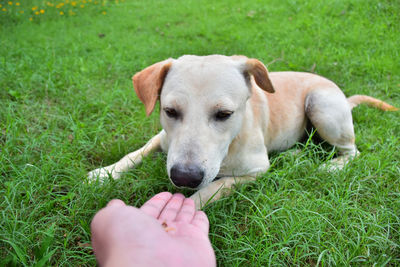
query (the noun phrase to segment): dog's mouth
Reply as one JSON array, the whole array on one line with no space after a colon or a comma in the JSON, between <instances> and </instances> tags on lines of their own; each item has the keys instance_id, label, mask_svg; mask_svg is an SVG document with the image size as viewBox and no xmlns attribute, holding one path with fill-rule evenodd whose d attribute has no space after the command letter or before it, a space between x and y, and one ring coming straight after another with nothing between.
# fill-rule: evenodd
<instances>
[{"instance_id":1,"label":"dog's mouth","mask_svg":"<svg viewBox=\"0 0 400 267\"><path fill-rule=\"evenodd\" d=\"M223 177L218 176L216 177L212 180L213 182L218 180L222 178Z\"/></svg>"}]
</instances>

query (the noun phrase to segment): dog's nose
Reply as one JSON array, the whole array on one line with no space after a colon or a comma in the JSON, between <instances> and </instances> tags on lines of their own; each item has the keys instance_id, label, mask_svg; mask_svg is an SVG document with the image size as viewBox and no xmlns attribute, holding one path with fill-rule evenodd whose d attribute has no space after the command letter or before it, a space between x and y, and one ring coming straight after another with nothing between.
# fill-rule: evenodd
<instances>
[{"instance_id":1,"label":"dog's nose","mask_svg":"<svg viewBox=\"0 0 400 267\"><path fill-rule=\"evenodd\" d=\"M184 187L195 188L199 186L203 179L204 173L198 166L194 165L188 165L176 164L172 166L170 173L172 182L177 186L180 187Z\"/></svg>"}]
</instances>

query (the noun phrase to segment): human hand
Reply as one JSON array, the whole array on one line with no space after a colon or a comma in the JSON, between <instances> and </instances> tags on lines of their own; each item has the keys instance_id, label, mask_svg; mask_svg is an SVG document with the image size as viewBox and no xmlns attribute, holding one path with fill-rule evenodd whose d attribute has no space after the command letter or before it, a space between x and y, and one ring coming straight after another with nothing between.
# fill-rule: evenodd
<instances>
[{"instance_id":1,"label":"human hand","mask_svg":"<svg viewBox=\"0 0 400 267\"><path fill-rule=\"evenodd\" d=\"M107 207L98 212L91 223L92 233L92 244L97 258L100 265L113 266L216 266L215 256L208 237L209 222L204 212L195 210L194 202L180 194L171 195L168 191L156 195L148 201L139 209L127 205L119 199L110 201Z\"/></svg>"}]
</instances>

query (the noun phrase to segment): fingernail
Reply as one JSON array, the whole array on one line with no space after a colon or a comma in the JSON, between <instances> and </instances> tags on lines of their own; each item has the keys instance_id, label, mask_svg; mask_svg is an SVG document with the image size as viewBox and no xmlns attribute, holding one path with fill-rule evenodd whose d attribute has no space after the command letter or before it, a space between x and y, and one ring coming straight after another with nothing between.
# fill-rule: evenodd
<instances>
[{"instance_id":1,"label":"fingernail","mask_svg":"<svg viewBox=\"0 0 400 267\"><path fill-rule=\"evenodd\" d=\"M122 200L118 199L114 199L110 201L109 202L107 205L107 207L116 206L125 206L125 204Z\"/></svg>"},{"instance_id":2,"label":"fingernail","mask_svg":"<svg viewBox=\"0 0 400 267\"><path fill-rule=\"evenodd\" d=\"M182 194L180 193L175 193L173 196L175 197L184 198L186 197Z\"/></svg>"}]
</instances>

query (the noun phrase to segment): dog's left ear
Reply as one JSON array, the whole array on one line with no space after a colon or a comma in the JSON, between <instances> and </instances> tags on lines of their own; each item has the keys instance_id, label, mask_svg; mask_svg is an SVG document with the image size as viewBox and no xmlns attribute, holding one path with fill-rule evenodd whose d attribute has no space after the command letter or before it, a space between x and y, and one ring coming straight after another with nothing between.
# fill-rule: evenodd
<instances>
[{"instance_id":1,"label":"dog's left ear","mask_svg":"<svg viewBox=\"0 0 400 267\"><path fill-rule=\"evenodd\" d=\"M154 64L135 74L132 78L134 88L137 95L141 101L145 106L146 111L146 115L149 116L152 112L160 95L161 90L166 76L172 64L172 58L165 60Z\"/></svg>"},{"instance_id":2,"label":"dog's left ear","mask_svg":"<svg viewBox=\"0 0 400 267\"><path fill-rule=\"evenodd\" d=\"M264 64L260 61L256 59L248 59L245 64L246 66L245 71L247 71L254 76L255 81L260 88L270 93L274 93L276 91L275 90L269 78L268 72L267 69Z\"/></svg>"},{"instance_id":3,"label":"dog's left ear","mask_svg":"<svg viewBox=\"0 0 400 267\"><path fill-rule=\"evenodd\" d=\"M262 62L256 59L252 58L248 58L244 56L232 56L233 60L237 60L241 63L241 67L245 75L253 75L255 81L258 86L265 91L269 92L274 94L275 90L269 78L268 70Z\"/></svg>"}]
</instances>

